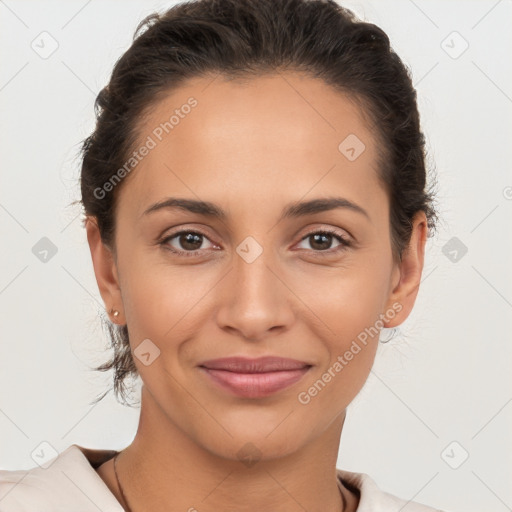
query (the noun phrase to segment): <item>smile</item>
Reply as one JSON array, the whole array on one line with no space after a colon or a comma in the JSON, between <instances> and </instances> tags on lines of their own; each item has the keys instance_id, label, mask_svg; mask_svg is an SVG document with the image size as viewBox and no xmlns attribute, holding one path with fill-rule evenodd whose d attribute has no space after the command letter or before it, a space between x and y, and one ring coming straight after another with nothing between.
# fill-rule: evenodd
<instances>
[{"instance_id":1,"label":"smile","mask_svg":"<svg viewBox=\"0 0 512 512\"><path fill-rule=\"evenodd\" d=\"M264 398L291 386L301 380L311 367L308 363L295 360L271 357L257 359L229 358L207 361L199 366L200 371L204 374L219 388L236 396L247 398Z\"/></svg>"}]
</instances>

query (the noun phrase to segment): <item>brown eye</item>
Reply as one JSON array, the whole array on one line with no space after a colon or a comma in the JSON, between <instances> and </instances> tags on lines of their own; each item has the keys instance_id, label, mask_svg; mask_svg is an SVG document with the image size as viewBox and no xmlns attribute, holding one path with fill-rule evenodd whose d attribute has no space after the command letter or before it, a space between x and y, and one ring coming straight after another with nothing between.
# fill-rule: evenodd
<instances>
[{"instance_id":1,"label":"brown eye","mask_svg":"<svg viewBox=\"0 0 512 512\"><path fill-rule=\"evenodd\" d=\"M330 253L345 249L346 247L350 246L350 242L338 233L329 231L322 230L310 233L303 238L300 242L308 242L310 247L303 247L301 248L311 249L315 252L323 252L327 251ZM335 245L333 250L332 246L336 241L339 245Z\"/></svg>"},{"instance_id":2,"label":"brown eye","mask_svg":"<svg viewBox=\"0 0 512 512\"><path fill-rule=\"evenodd\" d=\"M205 240L209 242L211 247L215 247L214 246L205 235L199 232L191 231L180 231L164 238L160 243L171 250L171 251L184 256L192 256L196 255L206 248L202 246Z\"/></svg>"}]
</instances>

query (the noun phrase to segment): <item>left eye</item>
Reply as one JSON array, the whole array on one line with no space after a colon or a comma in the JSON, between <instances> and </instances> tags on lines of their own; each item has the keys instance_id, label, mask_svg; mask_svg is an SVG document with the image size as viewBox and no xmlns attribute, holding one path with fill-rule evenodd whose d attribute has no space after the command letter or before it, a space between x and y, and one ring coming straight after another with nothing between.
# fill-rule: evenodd
<instances>
[{"instance_id":1,"label":"left eye","mask_svg":"<svg viewBox=\"0 0 512 512\"><path fill-rule=\"evenodd\" d=\"M341 250L346 247L350 245L349 241L340 235L333 232L327 231L315 231L317 232L310 233L302 239L301 243L309 240L313 240L310 243L310 247L316 252L328 251L328 250L332 249L331 245L334 239L338 241L339 245L334 247L334 251Z\"/></svg>"}]
</instances>

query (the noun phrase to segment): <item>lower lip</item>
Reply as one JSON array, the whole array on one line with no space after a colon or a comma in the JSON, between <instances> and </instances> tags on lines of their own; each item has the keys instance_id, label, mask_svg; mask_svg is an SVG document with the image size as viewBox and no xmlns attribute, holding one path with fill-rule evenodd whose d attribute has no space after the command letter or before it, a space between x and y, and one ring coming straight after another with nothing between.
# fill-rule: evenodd
<instances>
[{"instance_id":1,"label":"lower lip","mask_svg":"<svg viewBox=\"0 0 512 512\"><path fill-rule=\"evenodd\" d=\"M239 373L223 370L212 369L200 367L212 380L223 389L228 391L237 396L248 398L261 398L269 396L294 384L300 380L309 371L310 367L305 367L297 370L277 371L262 373Z\"/></svg>"}]
</instances>

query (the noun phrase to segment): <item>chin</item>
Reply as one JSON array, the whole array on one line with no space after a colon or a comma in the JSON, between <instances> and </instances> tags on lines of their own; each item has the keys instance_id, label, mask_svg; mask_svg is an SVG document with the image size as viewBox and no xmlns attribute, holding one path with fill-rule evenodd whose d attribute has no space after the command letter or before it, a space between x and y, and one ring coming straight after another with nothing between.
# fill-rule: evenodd
<instances>
[{"instance_id":1,"label":"chin","mask_svg":"<svg viewBox=\"0 0 512 512\"><path fill-rule=\"evenodd\" d=\"M275 424L264 429L265 433L248 428L244 424L233 427L225 425L226 429L231 433L232 437L227 434L206 439L197 440L205 450L221 458L241 462L248 467L252 467L257 461L270 461L288 456L300 450L303 443L307 444L307 439L300 440L295 431L283 428L279 433L275 428Z\"/></svg>"}]
</instances>

